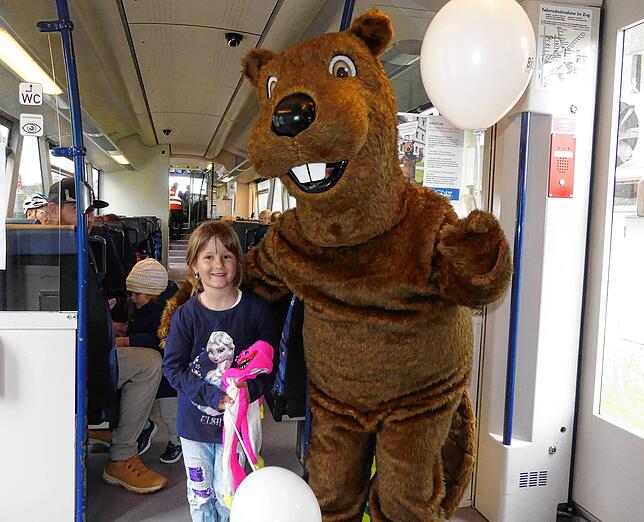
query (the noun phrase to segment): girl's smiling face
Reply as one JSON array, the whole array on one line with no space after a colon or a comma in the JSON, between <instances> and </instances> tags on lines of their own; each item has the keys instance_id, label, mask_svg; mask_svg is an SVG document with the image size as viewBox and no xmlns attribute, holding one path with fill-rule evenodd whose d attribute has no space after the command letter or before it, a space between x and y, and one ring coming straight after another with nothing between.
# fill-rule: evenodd
<instances>
[{"instance_id":1,"label":"girl's smiling face","mask_svg":"<svg viewBox=\"0 0 644 522\"><path fill-rule=\"evenodd\" d=\"M233 253L227 250L219 238L214 238L209 240L207 244L199 254L195 265L192 269L197 272L206 292L208 289L215 290L228 289L234 286L235 277L237 272L237 261Z\"/></svg>"}]
</instances>

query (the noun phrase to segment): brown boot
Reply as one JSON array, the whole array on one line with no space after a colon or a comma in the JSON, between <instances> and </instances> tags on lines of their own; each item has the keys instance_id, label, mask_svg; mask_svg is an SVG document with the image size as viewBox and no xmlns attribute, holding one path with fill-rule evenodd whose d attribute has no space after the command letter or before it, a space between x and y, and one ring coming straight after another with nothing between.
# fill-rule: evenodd
<instances>
[{"instance_id":1,"label":"brown boot","mask_svg":"<svg viewBox=\"0 0 644 522\"><path fill-rule=\"evenodd\" d=\"M136 455L124 461L110 461L106 466L103 472L103 480L110 485L119 485L130 491L138 493L150 493L161 489L167 485L167 478L147 468L138 455Z\"/></svg>"},{"instance_id":2,"label":"brown boot","mask_svg":"<svg viewBox=\"0 0 644 522\"><path fill-rule=\"evenodd\" d=\"M88 430L88 440L89 444L95 444L102 445L109 448L111 445L112 436L112 432L107 430Z\"/></svg>"}]
</instances>

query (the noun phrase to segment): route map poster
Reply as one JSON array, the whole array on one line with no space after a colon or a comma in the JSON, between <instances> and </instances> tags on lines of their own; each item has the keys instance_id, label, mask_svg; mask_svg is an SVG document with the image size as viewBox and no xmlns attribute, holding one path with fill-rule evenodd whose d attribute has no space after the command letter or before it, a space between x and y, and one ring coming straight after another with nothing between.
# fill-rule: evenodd
<instances>
[{"instance_id":1,"label":"route map poster","mask_svg":"<svg viewBox=\"0 0 644 522\"><path fill-rule=\"evenodd\" d=\"M537 87L543 89L571 88L585 81L587 77L592 23L592 10L573 6L561 6L541 3L539 24L537 58L538 63L537 74Z\"/></svg>"}]
</instances>

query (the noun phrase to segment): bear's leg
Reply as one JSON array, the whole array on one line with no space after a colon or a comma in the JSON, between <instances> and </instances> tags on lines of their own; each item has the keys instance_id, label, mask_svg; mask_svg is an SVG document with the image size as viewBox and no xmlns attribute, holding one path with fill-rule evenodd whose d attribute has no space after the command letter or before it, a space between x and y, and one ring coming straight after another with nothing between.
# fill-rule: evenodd
<instances>
[{"instance_id":1,"label":"bear's leg","mask_svg":"<svg viewBox=\"0 0 644 522\"><path fill-rule=\"evenodd\" d=\"M376 473L370 493L369 503L373 522L433 522L446 520L441 503L446 493L444 482L441 449L448 435L454 414L461 400L461 396L457 395L437 409L428 409L421 413L416 410L405 419L403 411L396 412L394 419L386 421L377 435L376 446Z\"/></svg>"},{"instance_id":2,"label":"bear's leg","mask_svg":"<svg viewBox=\"0 0 644 522\"><path fill-rule=\"evenodd\" d=\"M330 411L326 406L330 404L322 398L323 405L316 399L321 397L313 392L310 396L310 404L312 415L311 437L305 463L309 474L309 483L319 502L324 522L360 522L368 494L370 473L372 463L375 440L374 434L365 432L364 428L353 416Z\"/></svg>"}]
</instances>

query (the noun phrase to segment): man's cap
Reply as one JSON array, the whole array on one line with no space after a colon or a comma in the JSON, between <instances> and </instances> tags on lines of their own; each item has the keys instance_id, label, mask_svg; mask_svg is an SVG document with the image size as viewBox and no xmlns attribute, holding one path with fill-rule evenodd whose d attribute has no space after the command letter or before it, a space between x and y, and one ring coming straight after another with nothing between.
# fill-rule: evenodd
<instances>
[{"instance_id":1,"label":"man's cap","mask_svg":"<svg viewBox=\"0 0 644 522\"><path fill-rule=\"evenodd\" d=\"M76 202L75 180L71 177L66 177L51 186L48 195L48 202L59 204L71 202ZM86 182L83 182L89 191L91 203L89 209L98 209L107 207L109 204L103 200L95 199L94 192L90 185Z\"/></svg>"}]
</instances>

